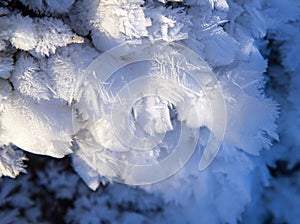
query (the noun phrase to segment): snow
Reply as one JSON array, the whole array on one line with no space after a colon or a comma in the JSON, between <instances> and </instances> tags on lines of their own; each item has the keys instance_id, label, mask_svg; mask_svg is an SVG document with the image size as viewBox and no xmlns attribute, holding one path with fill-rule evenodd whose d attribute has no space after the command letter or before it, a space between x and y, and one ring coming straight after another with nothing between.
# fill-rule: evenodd
<instances>
[{"instance_id":1,"label":"snow","mask_svg":"<svg viewBox=\"0 0 300 224\"><path fill-rule=\"evenodd\" d=\"M197 0L175 1L153 0L52 0L16 1L7 0L0 2L0 222L7 223L233 223L296 223L299 219L299 126L299 95L300 85L299 29L300 7L299 1L261 0Z\"/></svg>"}]
</instances>

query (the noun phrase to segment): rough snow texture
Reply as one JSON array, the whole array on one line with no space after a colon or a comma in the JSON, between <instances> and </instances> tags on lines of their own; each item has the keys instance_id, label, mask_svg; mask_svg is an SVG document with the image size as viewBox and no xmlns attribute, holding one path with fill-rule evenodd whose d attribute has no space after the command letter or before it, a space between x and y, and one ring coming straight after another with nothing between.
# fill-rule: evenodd
<instances>
[{"instance_id":1,"label":"rough snow texture","mask_svg":"<svg viewBox=\"0 0 300 224\"><path fill-rule=\"evenodd\" d=\"M0 220L5 223L41 223L54 214L62 214L66 216L51 222L86 223L115 222L124 223L248 223L275 222L297 223L299 203L299 113L299 75L300 71L299 42L299 30L300 6L298 0L292 0L287 3L279 0L226 0L148 1L114 0L98 1L90 0L32 1L22 0L22 9L8 0L0 4L0 142L3 146L0 150L0 175L15 177L24 170L22 162L25 158L23 153L8 145L13 144L28 152L60 158L71 153L73 168L90 188L98 191L93 193L82 185L76 175L65 166L54 162L39 164L33 174L22 176L14 182L9 179L0 179ZM176 138L168 138L166 143L144 154L134 153L121 144L112 130L113 121L108 117L112 103L112 96L119 88L142 75L168 78L182 86L184 91L170 91L171 103L158 97L141 99L132 109L130 130L134 130L143 136L151 136L176 130L178 123L184 122L190 127L200 129L200 135L195 153L186 166L179 172L162 182L139 188L133 188L117 184L106 184L119 174L120 168L113 158L118 151L127 162L157 162L163 152L171 152ZM177 42L195 51L207 64L213 72L223 90L226 107L226 129L222 146L211 166L201 172L197 168L209 136L214 130L211 125L214 118L210 112L209 103L202 92L187 78L188 74L172 69L172 54L157 55L157 60L151 63L138 63L121 69L111 78L112 83L98 83L96 79L85 76L85 71L91 62L105 51L127 40L141 40L145 39ZM40 198L48 192L57 200L48 212L44 205L53 199L49 197ZM277 135L275 121L278 116L279 103L281 108ZM57 205L62 201L68 202L63 209ZM285 161L279 170L277 160ZM35 187L37 183L44 187L40 189ZM144 89L153 87L145 83ZM273 96L276 100L268 98L267 94ZM168 90L174 90L167 83ZM179 63L188 63L184 59Z\"/></svg>"}]
</instances>

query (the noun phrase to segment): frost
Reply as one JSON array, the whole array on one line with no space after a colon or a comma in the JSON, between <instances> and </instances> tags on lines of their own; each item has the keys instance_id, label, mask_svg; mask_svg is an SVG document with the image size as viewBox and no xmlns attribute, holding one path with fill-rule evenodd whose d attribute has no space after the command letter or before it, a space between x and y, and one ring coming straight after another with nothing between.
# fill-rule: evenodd
<instances>
[{"instance_id":1,"label":"frost","mask_svg":"<svg viewBox=\"0 0 300 224\"><path fill-rule=\"evenodd\" d=\"M207 127L213 134L225 144L230 144L253 155L258 155L261 150L269 147L274 139L279 140L274 122L278 115L276 102L265 97L259 89L264 81L262 74L266 65L264 60L258 52L253 41L246 42L242 41L245 45L235 50L242 60L240 67L238 63L216 70L223 93L226 106L226 117L222 118L221 110L217 110L216 114L211 113L211 106L220 107L219 103L208 99L213 98L216 88L209 77L202 75L201 80L205 85L200 90L192 86L192 81L188 79L188 70L192 65L182 56L174 50L161 49L161 53L157 54L154 62L148 67L143 64L149 78L160 77L160 79L139 84L143 91L151 90L157 92L162 88L165 93L166 102L158 97L149 97L143 98L132 108L131 117L128 127L122 117L122 106L118 109L121 115L117 114L115 118L111 117L110 113L114 103L107 95L110 95L101 86L101 80L94 74L89 74L79 87L82 91L80 97L75 98L79 101L73 105L78 110L80 122L85 122L81 131L76 134L76 140L79 147L77 151L74 165L78 166L80 160L85 163L84 168L88 172L84 174L78 171L94 190L96 181L100 182L102 176L113 179L119 176L124 180L134 178L126 170L126 163L152 161L159 161L159 153L172 150L172 143L176 139L171 137L163 143L168 146L160 145L147 154L140 154L133 151L124 143L114 131L114 119L122 126L126 126L126 133L122 132L121 137L129 133L141 136L154 136L161 133L166 134L171 131L175 130L174 126L176 122L184 122L188 127L195 128ZM136 65L131 65L118 71L114 79L116 84L110 87L111 92L121 87L117 79L130 83L130 78L125 76L130 72L132 77L139 77L141 63ZM214 128L213 123L218 119L225 119L227 123L224 137L220 133L220 128ZM126 162L123 168L114 157L114 152L122 152L122 157ZM176 112L176 116L170 116L172 106ZM205 73L206 65L198 65ZM181 70L175 67L173 61L178 61L177 65ZM133 143L130 137L127 138L129 145ZM95 172L99 173L99 178L95 177ZM181 88L173 88L175 84ZM199 141L204 141L200 136Z\"/></svg>"},{"instance_id":2,"label":"frost","mask_svg":"<svg viewBox=\"0 0 300 224\"><path fill-rule=\"evenodd\" d=\"M9 57L1 57L0 60L0 77L3 78L8 78L10 76L10 72L14 69L13 63L13 59Z\"/></svg>"},{"instance_id":3,"label":"frost","mask_svg":"<svg viewBox=\"0 0 300 224\"><path fill-rule=\"evenodd\" d=\"M51 56L47 62L47 68L45 68L51 81L48 82L48 85L51 86L51 90L55 98L63 99L70 104L74 98L74 91L76 84L82 77L84 73L84 69L91 63L93 59L97 57L99 53L93 48L87 45L71 45L67 48L58 51L55 55ZM75 55L74 52L78 52Z\"/></svg>"},{"instance_id":4,"label":"frost","mask_svg":"<svg viewBox=\"0 0 300 224\"><path fill-rule=\"evenodd\" d=\"M8 176L14 178L21 172L25 172L24 166L23 164L23 160L26 160L26 158L23 153L19 150L14 149L12 146L4 146L0 148L0 177L3 176Z\"/></svg>"},{"instance_id":5,"label":"frost","mask_svg":"<svg viewBox=\"0 0 300 224\"><path fill-rule=\"evenodd\" d=\"M230 63L234 60L238 48L237 47L238 45L235 40L219 28L211 28L210 32L205 32L205 29L202 35L198 35L202 38L202 41L204 45L204 53L206 56L207 60L209 60L214 66L226 65ZM232 46L228 50L228 45Z\"/></svg>"},{"instance_id":6,"label":"frost","mask_svg":"<svg viewBox=\"0 0 300 224\"><path fill-rule=\"evenodd\" d=\"M6 144L10 142L14 143L17 146L25 150L39 154L50 155L56 157L62 157L67 154L72 152L70 146L72 130L71 111L59 102L46 102L44 101L37 104L31 99L22 97L19 92L10 93L10 87L8 82L1 80L1 85L0 89L2 110L1 113L1 128L2 134L0 140L1 144Z\"/></svg>"},{"instance_id":7,"label":"frost","mask_svg":"<svg viewBox=\"0 0 300 224\"><path fill-rule=\"evenodd\" d=\"M79 34L85 36L92 30L92 25L90 21L91 21L97 10L99 3L98 1L88 0L79 0L75 2L73 7L71 8L69 17L70 21L70 25L72 29L76 31Z\"/></svg>"},{"instance_id":8,"label":"frost","mask_svg":"<svg viewBox=\"0 0 300 224\"><path fill-rule=\"evenodd\" d=\"M44 10L44 5L43 0L30 0L32 1L26 0L21 0L21 1L24 5L29 7L31 9L37 12L43 12Z\"/></svg>"},{"instance_id":9,"label":"frost","mask_svg":"<svg viewBox=\"0 0 300 224\"><path fill-rule=\"evenodd\" d=\"M244 3L243 6L245 10L243 13L243 17L241 17L239 23L243 26L249 27L249 31L247 32L250 32L254 38L259 38L263 37L266 33L267 26L263 14L259 12L263 9L262 8L261 2L257 1L253 1L253 3Z\"/></svg>"},{"instance_id":10,"label":"frost","mask_svg":"<svg viewBox=\"0 0 300 224\"><path fill-rule=\"evenodd\" d=\"M168 131L173 130L173 126L172 125L167 101L163 100L160 98L149 97L141 100L142 101L133 108L134 112L133 111L134 115L133 119L136 121L137 128L141 128L141 132L142 131L151 136L152 136L159 133L165 133Z\"/></svg>"},{"instance_id":11,"label":"frost","mask_svg":"<svg viewBox=\"0 0 300 224\"><path fill-rule=\"evenodd\" d=\"M46 83L49 83L49 78L46 73L42 71L38 63L35 59L30 56L25 54L21 54L18 59L16 63L16 68L11 78L10 79L13 84L14 88L16 88L23 96L31 97L35 100L39 101L43 99L45 100L49 100L49 90Z\"/></svg>"},{"instance_id":12,"label":"frost","mask_svg":"<svg viewBox=\"0 0 300 224\"><path fill-rule=\"evenodd\" d=\"M145 13L147 17L151 18L152 24L149 28L148 26L150 40L151 39L162 39L166 41L177 41L189 38L188 37L188 32L191 28L190 16L186 12L184 8L180 8L172 9L154 5L149 4L145 10Z\"/></svg>"},{"instance_id":13,"label":"frost","mask_svg":"<svg viewBox=\"0 0 300 224\"><path fill-rule=\"evenodd\" d=\"M57 47L61 47L73 43L82 43L84 39L72 33L71 29L60 20L51 18L40 18L32 19L28 17L24 17L17 15L16 17L12 16L12 17L6 19L12 19L18 21L15 23L9 25L11 26L10 33L10 40L13 46L17 48L25 51L29 51L39 57L44 56L48 56L55 53Z\"/></svg>"},{"instance_id":14,"label":"frost","mask_svg":"<svg viewBox=\"0 0 300 224\"><path fill-rule=\"evenodd\" d=\"M37 45L38 43L38 36L36 30L35 24L33 22L31 18L27 17L23 17L19 15L16 17L17 23L14 25L16 26L11 35L11 44L17 48L27 51L34 49Z\"/></svg>"},{"instance_id":15,"label":"frost","mask_svg":"<svg viewBox=\"0 0 300 224\"><path fill-rule=\"evenodd\" d=\"M35 11L35 12L49 14L59 14L68 12L73 4L74 4L75 0L44 0L46 1L40 0L21 0L22 3L27 6L31 9Z\"/></svg>"},{"instance_id":16,"label":"frost","mask_svg":"<svg viewBox=\"0 0 300 224\"><path fill-rule=\"evenodd\" d=\"M147 0L23 0L19 1L5 0L0 2L0 147L0 175L14 178L0 177L0 223L11 223L237 223L297 223L299 214L299 148L300 84L299 30L300 6L297 0L284 1L276 0L187 0L183 1ZM185 55L185 51L160 49L152 61L137 61L112 71L120 60L112 57L94 73L88 73L95 59L106 56L106 51L130 40L132 44L123 52L125 56L121 61L125 63L133 59L135 47L148 41L154 43L159 40L169 44L177 43L194 51L205 63L193 64L193 60ZM137 178L164 173L166 169L161 164L175 153L176 145L181 139L181 128L197 130L197 138L191 134L184 141L184 152L190 150L191 142L195 139L195 150L187 163L176 173L155 184L136 187L126 186L115 182L133 183L129 167L133 164L140 166L136 173ZM221 145L213 161L205 170L199 170L199 160L210 156L206 149L211 138ZM156 94L141 97L133 102L129 110L123 106L128 96L137 89ZM138 141L130 136L136 136L141 139L149 139L163 136L156 145L148 150L147 141L139 151L133 147ZM225 106L224 110L214 98L219 86L222 90ZM146 174L143 169L146 164L160 164L160 168ZM25 170L23 161L29 158L28 174L16 176ZM201 70L198 77L202 86L188 72ZM113 73L105 81L96 76L105 74L107 70ZM132 88L127 87L136 81L144 78L148 80ZM115 129L115 125L125 128L119 134ZM40 155L61 158L68 155L65 159L58 160ZM220 123L227 123L223 134ZM138 59L143 60L144 51ZM205 76L211 71L212 77ZM175 166L183 163L180 159ZM71 165L77 174L70 170ZM129 120L123 119L125 113Z\"/></svg>"},{"instance_id":17,"label":"frost","mask_svg":"<svg viewBox=\"0 0 300 224\"><path fill-rule=\"evenodd\" d=\"M225 135L225 139L230 143L250 153L257 155L260 149L264 148L268 148L271 144L271 139L278 139L278 135L276 134L276 130L277 126L274 124L274 120L278 117L277 107L276 103L269 99L259 99L246 95L238 86L231 85L228 89L228 94L227 115L227 124L228 124Z\"/></svg>"},{"instance_id":18,"label":"frost","mask_svg":"<svg viewBox=\"0 0 300 224\"><path fill-rule=\"evenodd\" d=\"M71 29L60 20L49 18L45 19L43 19L37 20L36 25L38 33L42 36L41 40L38 42L35 51L38 54L44 56L44 55L49 56L50 53L55 53L57 47L60 47L65 46L72 43L82 43L83 39L72 33Z\"/></svg>"},{"instance_id":19,"label":"frost","mask_svg":"<svg viewBox=\"0 0 300 224\"><path fill-rule=\"evenodd\" d=\"M122 33L125 37L132 38L136 38L148 35L147 34L146 28L150 22L144 18L144 14L142 9L139 5L143 4L143 1L138 0L130 2L124 1L116 1L114 4L108 1L104 1L100 2L99 6L99 10L96 15L98 19L92 21L93 25L101 31L110 37L119 39Z\"/></svg>"},{"instance_id":20,"label":"frost","mask_svg":"<svg viewBox=\"0 0 300 224\"><path fill-rule=\"evenodd\" d=\"M202 56L205 57L212 66L220 66L229 64L233 62L235 58L239 48L239 40L231 36L224 30L222 26L227 23L228 15L231 11L227 12L224 14L218 14L217 11L212 11L211 5L207 1L204 5L200 4L200 6L196 6L190 10L190 15L192 15L192 28L189 34L189 38L190 39L186 40L187 45ZM203 14L203 17L198 17L197 15L199 11Z\"/></svg>"},{"instance_id":21,"label":"frost","mask_svg":"<svg viewBox=\"0 0 300 224\"><path fill-rule=\"evenodd\" d=\"M125 0L125 1L120 0L112 1L104 0L99 3L95 12L91 16L91 21L93 28L93 41L97 48L101 50L109 49L115 41L117 42L135 38L140 38L148 35L147 27L151 25L151 21L147 18L146 18L141 6L145 2L141 0L129 1Z\"/></svg>"}]
</instances>

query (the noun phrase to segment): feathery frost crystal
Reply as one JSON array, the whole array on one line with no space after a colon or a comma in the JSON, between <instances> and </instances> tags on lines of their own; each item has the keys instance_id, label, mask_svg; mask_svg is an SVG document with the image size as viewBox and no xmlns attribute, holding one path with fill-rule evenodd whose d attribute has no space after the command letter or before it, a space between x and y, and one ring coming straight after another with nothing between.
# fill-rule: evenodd
<instances>
[{"instance_id":1,"label":"feathery frost crystal","mask_svg":"<svg viewBox=\"0 0 300 224\"><path fill-rule=\"evenodd\" d=\"M15 196L7 189L14 184L6 179L0 179L0 206L8 206L0 214L0 219L7 223L44 221L41 211L41 200L34 208L32 200L43 194L32 188L27 193L16 187L23 177L29 189L33 181L37 181L58 200L67 200L73 205L64 211L64 221L71 223L98 223L102 222L139 223L161 222L166 223L257 223L268 218L266 214L271 214L275 221L294 223L297 212L293 210L291 217L276 207L281 201L286 200L297 206L286 192L280 188L282 181L289 191L298 192L299 183L292 184L285 176L275 180L269 172L278 159L294 160L292 164L299 164L300 158L296 151L299 141L297 128L291 129L291 137L284 129L296 123L299 129L299 122L292 119L299 117L298 99L300 62L298 41L299 37L300 4L295 0L284 3L279 0L187 0L183 1L147 0L23 0L19 2L4 0L0 5L0 144L0 176L16 177L20 172L26 172L22 161L32 157L30 153L58 158L68 157L77 173L94 193L81 186L77 177L68 170L65 164L56 166L54 162L41 165L48 173L38 170L26 177L21 176L16 179ZM23 206L14 204L18 195L23 195ZM274 51L279 54L280 66L274 65ZM275 122L278 117L279 103L282 107L282 117L278 118L279 130ZM256 203L261 204L256 216L251 218ZM297 155L287 159L288 150ZM125 183L139 187L124 186L115 182ZM288 74L288 78L281 78L278 74ZM270 192L266 190L268 186L274 186ZM292 138L296 145L287 140Z\"/></svg>"}]
</instances>

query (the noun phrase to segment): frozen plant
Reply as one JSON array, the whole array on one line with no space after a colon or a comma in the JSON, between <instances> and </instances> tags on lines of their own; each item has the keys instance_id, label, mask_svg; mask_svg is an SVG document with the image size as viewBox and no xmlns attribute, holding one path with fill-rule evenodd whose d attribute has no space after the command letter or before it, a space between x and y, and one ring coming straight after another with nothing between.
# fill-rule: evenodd
<instances>
[{"instance_id":1,"label":"frozen plant","mask_svg":"<svg viewBox=\"0 0 300 224\"><path fill-rule=\"evenodd\" d=\"M3 145L0 149L0 177L3 176L9 176L13 178L15 178L21 172L25 172L25 168L22 160L26 160L26 158L23 153L23 152L19 150L12 147L11 145L7 146Z\"/></svg>"},{"instance_id":2,"label":"frozen plant","mask_svg":"<svg viewBox=\"0 0 300 224\"><path fill-rule=\"evenodd\" d=\"M281 213L277 206L283 199L295 206L291 192L297 193L297 183L283 178L276 179L268 168L276 169L277 159L290 160L290 170L299 163L297 129L291 127L298 122L298 87L299 59L297 55L299 31L299 3L295 0L284 3L278 0L187 0L183 1L143 0L29 0L13 1L7 0L0 3L0 145L0 174L14 177L25 170L22 161L26 159L22 151L59 158L69 156L74 169L95 194L83 187L77 177L68 170L68 165L60 165L50 162L36 169L33 176L25 180L27 188L32 188L29 194L23 192L17 193L15 199L24 195L31 200L21 208L8 200L13 193L3 186L0 191L3 205L7 205L0 216L6 222L41 222L43 200L31 181L36 181L58 201L68 202L61 218L70 223L95 223L104 222L139 223L155 221L166 223L221 223L256 222L259 218L267 220L266 212L279 221L294 222L297 212L293 211L294 216L288 217L286 210ZM271 64L272 54L266 51L276 49L279 53L279 68ZM19 192L18 184L1 178L1 186L10 185ZM146 178L145 186L132 187L114 183L116 181L135 185ZM249 219L254 210L254 201L261 205L256 217ZM278 102L281 106L282 114L278 121L279 126L277 135ZM175 153L181 139L184 154ZM175 158L171 166L164 166L164 160ZM153 165L151 171L146 173L142 166ZM264 48L269 39L273 49ZM39 203L37 208L32 208L34 198ZM186 160L181 160L182 154L191 156ZM288 191L279 189L281 181ZM278 197L271 198L278 191Z\"/></svg>"}]
</instances>

